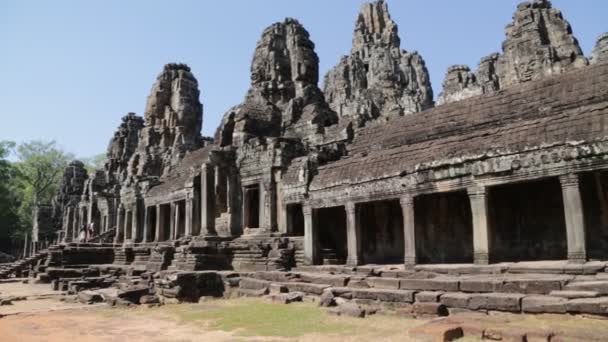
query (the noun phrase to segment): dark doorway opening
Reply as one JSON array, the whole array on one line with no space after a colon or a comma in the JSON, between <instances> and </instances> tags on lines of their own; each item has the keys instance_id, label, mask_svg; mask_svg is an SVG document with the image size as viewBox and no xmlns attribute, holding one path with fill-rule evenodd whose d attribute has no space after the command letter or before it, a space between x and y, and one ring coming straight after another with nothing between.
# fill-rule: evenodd
<instances>
[{"instance_id":1,"label":"dark doorway opening","mask_svg":"<svg viewBox=\"0 0 608 342\"><path fill-rule=\"evenodd\" d=\"M473 237L472 218L469 198L465 191L458 191L417 196L414 203L415 211L415 226L417 263L473 263Z\"/></svg>"},{"instance_id":2,"label":"dark doorway opening","mask_svg":"<svg viewBox=\"0 0 608 342\"><path fill-rule=\"evenodd\" d=\"M604 171L599 171L581 174L580 185L585 223L585 239L588 259L606 260L608 257L608 172Z\"/></svg>"},{"instance_id":3,"label":"dark doorway opening","mask_svg":"<svg viewBox=\"0 0 608 342\"><path fill-rule=\"evenodd\" d=\"M490 245L490 258L491 262L550 260L567 259L567 244L565 220L561 186L557 178L536 181L496 186L489 189L488 206Z\"/></svg>"},{"instance_id":4,"label":"dark doorway opening","mask_svg":"<svg viewBox=\"0 0 608 342\"><path fill-rule=\"evenodd\" d=\"M245 227L250 228L258 228L260 220L259 221L260 211L260 189L259 184L249 186L245 187L244 196Z\"/></svg>"},{"instance_id":5,"label":"dark doorway opening","mask_svg":"<svg viewBox=\"0 0 608 342\"><path fill-rule=\"evenodd\" d=\"M313 217L315 222L313 224L315 230L318 237L319 259L318 262L322 264L345 264L348 253L347 246L347 231L346 212L343 205L338 207L324 208L316 209Z\"/></svg>"},{"instance_id":6,"label":"dark doorway opening","mask_svg":"<svg viewBox=\"0 0 608 342\"><path fill-rule=\"evenodd\" d=\"M365 263L386 264L402 263L404 254L404 241L403 220L401 206L399 200L385 200L359 204L357 209L359 212L359 223L361 227L361 244L362 248L361 255Z\"/></svg>"},{"instance_id":7,"label":"dark doorway opening","mask_svg":"<svg viewBox=\"0 0 608 342\"><path fill-rule=\"evenodd\" d=\"M287 234L291 236L304 236L304 220L303 209L302 204L298 203L294 204L287 204Z\"/></svg>"}]
</instances>

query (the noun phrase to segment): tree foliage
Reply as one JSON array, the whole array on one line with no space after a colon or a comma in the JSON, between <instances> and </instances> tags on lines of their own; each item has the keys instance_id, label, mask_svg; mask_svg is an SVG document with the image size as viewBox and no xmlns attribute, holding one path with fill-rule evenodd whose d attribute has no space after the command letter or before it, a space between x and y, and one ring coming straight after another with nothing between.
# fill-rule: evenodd
<instances>
[{"instance_id":1,"label":"tree foliage","mask_svg":"<svg viewBox=\"0 0 608 342\"><path fill-rule=\"evenodd\" d=\"M73 156L65 152L53 141L43 141L36 140L16 145L11 142L0 142L0 237L4 241L10 241L13 247L20 245L24 235L31 230L33 219L33 210L36 204L50 204L59 187L64 169ZM11 162L7 159L11 151L15 154L16 161ZM10 252L10 247L0 244L0 248Z\"/></svg>"}]
</instances>

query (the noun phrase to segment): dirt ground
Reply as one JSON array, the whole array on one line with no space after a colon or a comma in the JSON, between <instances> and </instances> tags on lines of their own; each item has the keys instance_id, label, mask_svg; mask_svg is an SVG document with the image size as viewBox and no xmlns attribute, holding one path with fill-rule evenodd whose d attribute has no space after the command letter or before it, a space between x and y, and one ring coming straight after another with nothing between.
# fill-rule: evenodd
<instances>
[{"instance_id":1,"label":"dirt ground","mask_svg":"<svg viewBox=\"0 0 608 342\"><path fill-rule=\"evenodd\" d=\"M246 299L214 300L199 304L168 305L157 307L109 308L103 304L87 305L61 300L66 294L50 291L49 285L24 284L20 282L0 283L0 296L22 297L11 305L0 306L0 342L63 342L67 341L90 342L115 342L122 341L145 342L244 341L416 341L416 330L440 331L446 326L461 326L469 332L493 331L494 336L509 336L534 333L544 337L552 334L562 336L578 336L588 341L598 336L608 336L608 320L564 315L517 315L497 313L486 315L475 313L463 313L443 319L417 319L386 315L374 315L364 319L334 316L312 303L276 304L260 299ZM460 341L481 341L478 337L468 335ZM593 333L589 338L585 338L585 333Z\"/></svg>"}]
</instances>

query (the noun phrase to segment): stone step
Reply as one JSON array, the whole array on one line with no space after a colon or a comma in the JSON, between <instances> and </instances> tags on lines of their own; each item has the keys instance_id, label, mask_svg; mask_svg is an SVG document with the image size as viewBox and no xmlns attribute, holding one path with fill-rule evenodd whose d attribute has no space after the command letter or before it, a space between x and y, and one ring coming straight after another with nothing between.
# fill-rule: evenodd
<instances>
[{"instance_id":1,"label":"stone step","mask_svg":"<svg viewBox=\"0 0 608 342\"><path fill-rule=\"evenodd\" d=\"M572 282L565 286L565 290L584 291L593 291L598 293L602 295L608 294L608 280L600 280L596 281Z\"/></svg>"},{"instance_id":2,"label":"stone step","mask_svg":"<svg viewBox=\"0 0 608 342\"><path fill-rule=\"evenodd\" d=\"M566 290L562 290L560 291L552 291L548 294L551 296L560 297L569 299L584 298L593 298L597 297L601 294L595 291L586 291Z\"/></svg>"}]
</instances>

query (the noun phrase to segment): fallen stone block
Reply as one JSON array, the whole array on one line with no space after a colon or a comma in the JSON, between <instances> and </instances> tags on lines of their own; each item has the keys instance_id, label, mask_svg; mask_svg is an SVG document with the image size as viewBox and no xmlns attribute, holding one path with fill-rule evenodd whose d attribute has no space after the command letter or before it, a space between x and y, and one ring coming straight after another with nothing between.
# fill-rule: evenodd
<instances>
[{"instance_id":1,"label":"fallen stone block","mask_svg":"<svg viewBox=\"0 0 608 342\"><path fill-rule=\"evenodd\" d=\"M289 291L287 287L285 285L281 284L271 283L269 286L269 290L270 294L274 294L285 293Z\"/></svg>"},{"instance_id":2,"label":"fallen stone block","mask_svg":"<svg viewBox=\"0 0 608 342\"><path fill-rule=\"evenodd\" d=\"M287 283L283 283L289 290L291 292L295 291L296 292L301 292L309 294L321 295L325 289L331 287L326 284L316 284L297 282L289 282Z\"/></svg>"},{"instance_id":3,"label":"fallen stone block","mask_svg":"<svg viewBox=\"0 0 608 342\"><path fill-rule=\"evenodd\" d=\"M153 295L144 295L140 297L139 302L141 304L156 304L160 303L160 301L158 297Z\"/></svg>"},{"instance_id":4,"label":"fallen stone block","mask_svg":"<svg viewBox=\"0 0 608 342\"><path fill-rule=\"evenodd\" d=\"M353 303L347 302L342 304L341 304L337 307L337 311L338 315L359 318L364 318L366 315L366 311L359 306Z\"/></svg>"},{"instance_id":5,"label":"fallen stone block","mask_svg":"<svg viewBox=\"0 0 608 342\"><path fill-rule=\"evenodd\" d=\"M265 280L261 280L253 278L242 277L240 280L239 287L243 289L256 290L260 290L269 288L271 282Z\"/></svg>"},{"instance_id":6,"label":"fallen stone block","mask_svg":"<svg viewBox=\"0 0 608 342\"><path fill-rule=\"evenodd\" d=\"M98 292L89 290L85 290L85 291L78 292L77 296L78 300L82 303L91 304L100 302L104 301L102 297Z\"/></svg>"},{"instance_id":7,"label":"fallen stone block","mask_svg":"<svg viewBox=\"0 0 608 342\"><path fill-rule=\"evenodd\" d=\"M334 295L330 289L325 289L327 290L324 290L319 299L318 305L324 307L328 307L335 306L336 304Z\"/></svg>"},{"instance_id":8,"label":"fallen stone block","mask_svg":"<svg viewBox=\"0 0 608 342\"><path fill-rule=\"evenodd\" d=\"M471 294L462 293L456 292L450 293L444 293L440 298L441 303L448 307L455 308L461 308L465 309L469 307L469 301L471 297Z\"/></svg>"},{"instance_id":9,"label":"fallen stone block","mask_svg":"<svg viewBox=\"0 0 608 342\"><path fill-rule=\"evenodd\" d=\"M297 292L291 292L287 293L271 294L270 297L273 302L275 302L283 304L289 304L295 302L302 302L304 295L303 293Z\"/></svg>"},{"instance_id":10,"label":"fallen stone block","mask_svg":"<svg viewBox=\"0 0 608 342\"><path fill-rule=\"evenodd\" d=\"M468 304L468 308L472 310L477 310L482 309L491 310L506 311L517 312L521 311L521 299L525 296L521 294L497 293L484 293L482 294L471 294Z\"/></svg>"},{"instance_id":11,"label":"fallen stone block","mask_svg":"<svg viewBox=\"0 0 608 342\"><path fill-rule=\"evenodd\" d=\"M566 306L567 298L537 295L523 297L521 305L523 312L530 313L566 313Z\"/></svg>"},{"instance_id":12,"label":"fallen stone block","mask_svg":"<svg viewBox=\"0 0 608 342\"><path fill-rule=\"evenodd\" d=\"M420 315L444 316L448 316L448 311L445 305L440 303L422 302L417 302L413 304L413 313Z\"/></svg>"}]
</instances>

